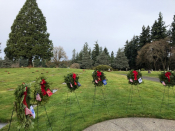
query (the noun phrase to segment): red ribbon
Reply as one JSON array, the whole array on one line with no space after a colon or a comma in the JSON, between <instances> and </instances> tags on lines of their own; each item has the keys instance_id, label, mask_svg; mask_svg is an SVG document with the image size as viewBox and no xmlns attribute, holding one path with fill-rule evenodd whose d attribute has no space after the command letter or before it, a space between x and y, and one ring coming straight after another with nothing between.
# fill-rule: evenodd
<instances>
[{"instance_id":1,"label":"red ribbon","mask_svg":"<svg viewBox=\"0 0 175 131\"><path fill-rule=\"evenodd\" d=\"M75 83L76 78L76 74L74 73L72 77L74 80L74 85L77 85L76 81Z\"/></svg>"},{"instance_id":2,"label":"red ribbon","mask_svg":"<svg viewBox=\"0 0 175 131\"><path fill-rule=\"evenodd\" d=\"M138 73L135 69L133 72L134 76L134 80L137 80L137 77Z\"/></svg>"},{"instance_id":3,"label":"red ribbon","mask_svg":"<svg viewBox=\"0 0 175 131\"><path fill-rule=\"evenodd\" d=\"M102 75L101 72L97 71L97 73L98 81L102 81L101 80L100 76Z\"/></svg>"},{"instance_id":4,"label":"red ribbon","mask_svg":"<svg viewBox=\"0 0 175 131\"><path fill-rule=\"evenodd\" d=\"M25 115L28 115L27 109L28 107L26 100L27 94L27 88L26 86L26 90L23 95L24 95L23 104L27 107L23 110L25 110ZM30 116L32 116L31 113Z\"/></svg>"},{"instance_id":5,"label":"red ribbon","mask_svg":"<svg viewBox=\"0 0 175 131\"><path fill-rule=\"evenodd\" d=\"M27 88L26 86L26 90L23 95L24 95L23 104L27 107L28 107L27 104L26 100L27 92Z\"/></svg>"},{"instance_id":6,"label":"red ribbon","mask_svg":"<svg viewBox=\"0 0 175 131\"><path fill-rule=\"evenodd\" d=\"M168 82L170 82L170 77L171 73L170 72L166 72L165 75L168 79Z\"/></svg>"},{"instance_id":7,"label":"red ribbon","mask_svg":"<svg viewBox=\"0 0 175 131\"><path fill-rule=\"evenodd\" d=\"M43 94L44 97L46 95L45 86L46 82L43 78L42 80L41 85L41 90Z\"/></svg>"}]
</instances>

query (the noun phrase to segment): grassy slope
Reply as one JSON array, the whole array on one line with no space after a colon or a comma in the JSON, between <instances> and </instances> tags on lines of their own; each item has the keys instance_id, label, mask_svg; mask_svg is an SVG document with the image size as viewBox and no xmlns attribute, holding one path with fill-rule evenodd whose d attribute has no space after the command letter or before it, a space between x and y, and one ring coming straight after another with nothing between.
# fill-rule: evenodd
<instances>
[{"instance_id":1,"label":"grassy slope","mask_svg":"<svg viewBox=\"0 0 175 131\"><path fill-rule=\"evenodd\" d=\"M86 70L84 73L82 70L54 68L45 68L43 71L43 68L24 68L26 69L20 68L16 69L0 69L0 121L2 122L6 122L10 120L14 100L13 91L9 91L9 89L15 89L17 85L23 83L21 82L29 83L35 80L35 78L41 75L41 73L48 77L47 81L53 82L52 89L59 89L55 94L51 96L50 101L46 105L47 112L54 131L61 130L70 130L70 128L75 131L80 131L89 126L98 122L110 119L124 117L151 117L171 119L175 119L175 96L171 87L169 90L170 91L169 98L169 109L167 105L168 103L168 93L167 95L168 88L166 88L165 100L162 106L162 111L160 112L161 101L163 96L164 87L160 83L144 80L144 84L139 85L139 89L142 101L142 105L141 103L137 87L133 87L132 103L127 104L128 102L129 94L131 86L127 83L126 76L119 75L114 72L105 72L108 80L108 84L103 87L97 87L96 94L96 105L92 111L92 105L94 93L94 86L92 83L92 70ZM68 93L69 98L66 102L68 91L66 85L62 84L64 81L64 75L73 72L80 75L79 83L80 82L82 86L77 90L73 93ZM39 106L39 129L43 131L45 130L49 130L49 124L47 120L46 114L43 106ZM85 123L76 100L75 92L77 96L85 119ZM109 115L106 108L105 105L104 107L105 102L102 95L101 89L103 90L109 110ZM16 116L14 114L13 121L11 127L14 131L16 128L15 124L16 120ZM37 123L37 119L34 119L35 125L36 130ZM1 130L7 130L9 126L7 126ZM65 120L64 118L65 110L66 112ZM6 73L7 70L10 74ZM68 115L72 113L72 116ZM35 112L37 111L35 107ZM143 103L144 109L142 106ZM126 110L128 106L128 110Z\"/></svg>"}]
</instances>

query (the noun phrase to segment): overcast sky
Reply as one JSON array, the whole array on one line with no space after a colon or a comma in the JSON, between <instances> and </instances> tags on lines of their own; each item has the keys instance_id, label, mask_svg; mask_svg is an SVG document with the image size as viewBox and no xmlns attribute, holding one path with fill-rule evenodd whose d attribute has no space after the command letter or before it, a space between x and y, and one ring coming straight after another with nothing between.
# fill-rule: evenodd
<instances>
[{"instance_id":1,"label":"overcast sky","mask_svg":"<svg viewBox=\"0 0 175 131\"><path fill-rule=\"evenodd\" d=\"M38 5L41 10L46 18L47 23L48 33L50 33L50 38L53 42L53 46L62 46L67 54L69 59L73 58L72 57L72 50L75 49L79 53L86 41L92 50L96 41L98 40L99 45L103 47L107 47L110 54L113 50L116 56L117 49L124 47L126 40L131 40L134 35L140 35L143 25L152 27L154 21L158 19L159 12L162 12L164 21L166 25L170 25L173 21L173 17L175 14L175 0L37 0ZM3 59L5 55L3 51L6 46L6 42L11 31L11 27L17 15L24 4L26 0L0 0L0 40L2 52L0 55Z\"/></svg>"}]
</instances>

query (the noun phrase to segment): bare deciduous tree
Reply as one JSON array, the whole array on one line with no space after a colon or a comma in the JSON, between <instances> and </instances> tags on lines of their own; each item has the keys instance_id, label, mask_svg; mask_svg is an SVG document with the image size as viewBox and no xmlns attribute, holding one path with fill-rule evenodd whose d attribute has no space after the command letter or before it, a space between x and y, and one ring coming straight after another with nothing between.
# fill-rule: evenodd
<instances>
[{"instance_id":1,"label":"bare deciduous tree","mask_svg":"<svg viewBox=\"0 0 175 131\"><path fill-rule=\"evenodd\" d=\"M166 39L162 39L158 41L155 41L151 43L146 44L142 49L138 51L137 60L136 59L137 65L145 63L153 63L154 65L155 71L156 69L156 65L158 61L160 61L162 65L164 70L167 68L165 67L169 67L169 65L171 62L173 55L175 51L173 47L171 47L169 43L169 39L167 37Z\"/></svg>"},{"instance_id":2,"label":"bare deciduous tree","mask_svg":"<svg viewBox=\"0 0 175 131\"><path fill-rule=\"evenodd\" d=\"M53 56L52 60L56 66L57 67L59 67L60 61L63 60L67 60L68 58L65 51L64 51L63 47L59 46L60 47L54 47L52 53L53 51Z\"/></svg>"}]
</instances>

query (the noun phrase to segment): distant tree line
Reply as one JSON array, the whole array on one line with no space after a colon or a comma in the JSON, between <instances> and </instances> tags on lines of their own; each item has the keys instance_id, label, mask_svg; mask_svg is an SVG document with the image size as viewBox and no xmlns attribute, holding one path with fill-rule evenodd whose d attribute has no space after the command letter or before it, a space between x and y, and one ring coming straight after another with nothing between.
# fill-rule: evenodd
<instances>
[{"instance_id":1,"label":"distant tree line","mask_svg":"<svg viewBox=\"0 0 175 131\"><path fill-rule=\"evenodd\" d=\"M80 52L76 52L75 48L72 52L72 58L71 62L73 66L74 64L76 69L77 65L78 63L79 64L78 68L79 67L82 69L87 69L98 66L99 65L108 65L112 67L114 69L124 69L129 68L128 61L126 57L123 49L118 49L116 56L114 56L114 52L109 53L107 47L103 48L99 46L98 41L96 41L94 45L94 48L91 50L90 46L89 48L87 41L84 45L81 51ZM77 64L75 64L76 62Z\"/></svg>"},{"instance_id":2,"label":"distant tree line","mask_svg":"<svg viewBox=\"0 0 175 131\"><path fill-rule=\"evenodd\" d=\"M175 15L174 15L172 24L167 26L163 20L163 16L161 12L160 12L158 18L150 28L149 24L146 28L143 24L142 31L139 36L133 36L133 38L129 41L127 40L125 45L124 47L124 51L126 56L129 61L129 65L130 69L142 69L140 68L159 70L159 69L164 70L170 70L168 69L174 70L175 68ZM170 27L169 28L169 29L166 28Z\"/></svg>"}]
</instances>

